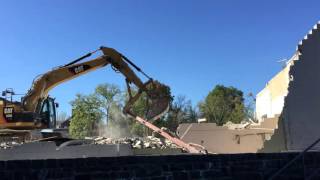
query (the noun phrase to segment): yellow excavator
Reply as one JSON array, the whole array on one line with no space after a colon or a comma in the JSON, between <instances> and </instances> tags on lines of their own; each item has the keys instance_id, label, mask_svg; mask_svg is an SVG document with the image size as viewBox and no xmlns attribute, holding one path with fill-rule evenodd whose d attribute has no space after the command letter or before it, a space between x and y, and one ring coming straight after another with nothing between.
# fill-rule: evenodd
<instances>
[{"instance_id":1,"label":"yellow excavator","mask_svg":"<svg viewBox=\"0 0 320 180\"><path fill-rule=\"evenodd\" d=\"M56 109L57 103L48 95L49 91L59 84L100 68L110 65L115 71L119 72L125 76L129 98L128 102L123 109L124 113L133 116L132 109L133 104L138 100L142 93L146 94L148 106L144 117L149 120L157 119L168 110L171 98L168 86L162 84L152 79L130 60L114 49L106 47L101 47L97 50L89 53L65 65L56 68L48 72L37 77L33 82L32 86L25 96L21 97L21 102L12 101L12 98L0 98L0 135L14 133L28 134L30 130L37 129L46 129L55 128L56 124ZM85 59L89 57L98 51L102 51L102 55L96 58L82 62ZM137 71L144 75L148 80L144 82L136 75L135 71ZM2 93L6 97L14 95L13 91L8 89ZM133 84L138 91L134 95L131 91Z\"/></svg>"}]
</instances>

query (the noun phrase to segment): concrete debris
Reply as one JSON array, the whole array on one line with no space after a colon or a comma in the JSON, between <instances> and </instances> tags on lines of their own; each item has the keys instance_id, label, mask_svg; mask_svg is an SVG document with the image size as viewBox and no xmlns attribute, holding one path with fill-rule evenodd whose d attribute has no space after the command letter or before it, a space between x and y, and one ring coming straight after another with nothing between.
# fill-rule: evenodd
<instances>
[{"instance_id":1,"label":"concrete debris","mask_svg":"<svg viewBox=\"0 0 320 180\"><path fill-rule=\"evenodd\" d=\"M235 130L240 129L244 129L248 128L248 125L249 127L251 123L249 122L243 122L240 124L236 124L229 121L227 123L222 126L229 128L227 129Z\"/></svg>"},{"instance_id":2,"label":"concrete debris","mask_svg":"<svg viewBox=\"0 0 320 180\"><path fill-rule=\"evenodd\" d=\"M94 137L96 138L90 137L85 138L87 139L91 139L95 142L93 143L99 145L110 144L128 144L134 149L143 149L147 148L156 149L178 149L179 147L173 143L163 138L159 138L152 136L148 136L144 138L137 137L133 138L124 137L126 138L118 138L98 137ZM0 143L0 149L7 149L24 144L31 143L29 142L25 142L7 141L3 141L1 142Z\"/></svg>"},{"instance_id":3,"label":"concrete debris","mask_svg":"<svg viewBox=\"0 0 320 180\"><path fill-rule=\"evenodd\" d=\"M0 149L7 149L11 148L15 146L18 146L24 143L20 143L13 141L8 141L6 142L0 142Z\"/></svg>"},{"instance_id":4,"label":"concrete debris","mask_svg":"<svg viewBox=\"0 0 320 180\"><path fill-rule=\"evenodd\" d=\"M152 136L148 136L144 138L127 138L129 137L123 138L116 138L116 139L104 137L98 137L94 139L96 145L97 144L130 144L132 148L141 149L146 148L150 148L154 149L158 148L162 149L171 148L179 148L178 146L171 142L167 140L161 138L157 138Z\"/></svg>"}]
</instances>

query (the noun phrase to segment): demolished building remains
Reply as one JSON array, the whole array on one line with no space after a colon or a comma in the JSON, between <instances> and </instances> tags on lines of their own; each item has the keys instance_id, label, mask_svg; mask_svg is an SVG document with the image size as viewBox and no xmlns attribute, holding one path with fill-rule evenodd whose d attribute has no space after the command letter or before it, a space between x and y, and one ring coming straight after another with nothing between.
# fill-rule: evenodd
<instances>
[{"instance_id":1,"label":"demolished building remains","mask_svg":"<svg viewBox=\"0 0 320 180\"><path fill-rule=\"evenodd\" d=\"M319 21L299 43L293 56L287 61L286 66L269 81L264 89L257 94L256 99L256 116L259 123L253 124L238 128L219 127L212 123L201 124L197 123L189 124L181 124L178 128L177 133L181 139L187 142L197 143L206 147L209 152L216 153L236 153L259 152L301 151L311 144L320 137L320 132L318 128L320 124L318 107L320 107L320 96L316 93L320 92L320 85L316 82L320 82L320 73L319 69L320 63L320 23ZM313 149L318 150L320 147L319 145Z\"/></svg>"}]
</instances>

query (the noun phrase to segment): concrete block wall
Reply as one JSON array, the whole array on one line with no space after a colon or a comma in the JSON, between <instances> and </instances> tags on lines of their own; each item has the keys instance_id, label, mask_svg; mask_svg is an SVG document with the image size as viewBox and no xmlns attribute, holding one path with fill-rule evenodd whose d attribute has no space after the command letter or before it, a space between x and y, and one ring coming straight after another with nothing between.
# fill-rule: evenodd
<instances>
[{"instance_id":1,"label":"concrete block wall","mask_svg":"<svg viewBox=\"0 0 320 180\"><path fill-rule=\"evenodd\" d=\"M216 179L225 180L229 179L250 180L250 179L259 180L267 179L271 175L283 166L297 155L297 153L266 153L264 154L240 154L218 155L181 155L159 156L134 156L112 157L89 158L67 159L29 160L0 161L0 178L3 180L22 179L50 179L55 180L59 179L70 180L126 179L186 179ZM304 157L291 166L278 177L278 179L302 179L309 176L320 169L320 153L307 153ZM314 179L320 179L320 174L315 174Z\"/></svg>"}]
</instances>

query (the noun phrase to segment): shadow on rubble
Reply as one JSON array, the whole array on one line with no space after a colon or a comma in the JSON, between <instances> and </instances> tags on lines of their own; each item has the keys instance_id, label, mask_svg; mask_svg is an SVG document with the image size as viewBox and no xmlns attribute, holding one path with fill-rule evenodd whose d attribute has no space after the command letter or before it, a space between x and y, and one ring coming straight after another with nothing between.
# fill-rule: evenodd
<instances>
[{"instance_id":1,"label":"shadow on rubble","mask_svg":"<svg viewBox=\"0 0 320 180\"><path fill-rule=\"evenodd\" d=\"M270 140L266 140L262 149L258 150L258 153L269 153L278 152L282 152L287 150L286 146L285 131L285 125L284 127L285 122L283 117L283 113L282 112L278 119L278 125L276 129L274 130L274 134L272 135Z\"/></svg>"}]
</instances>

